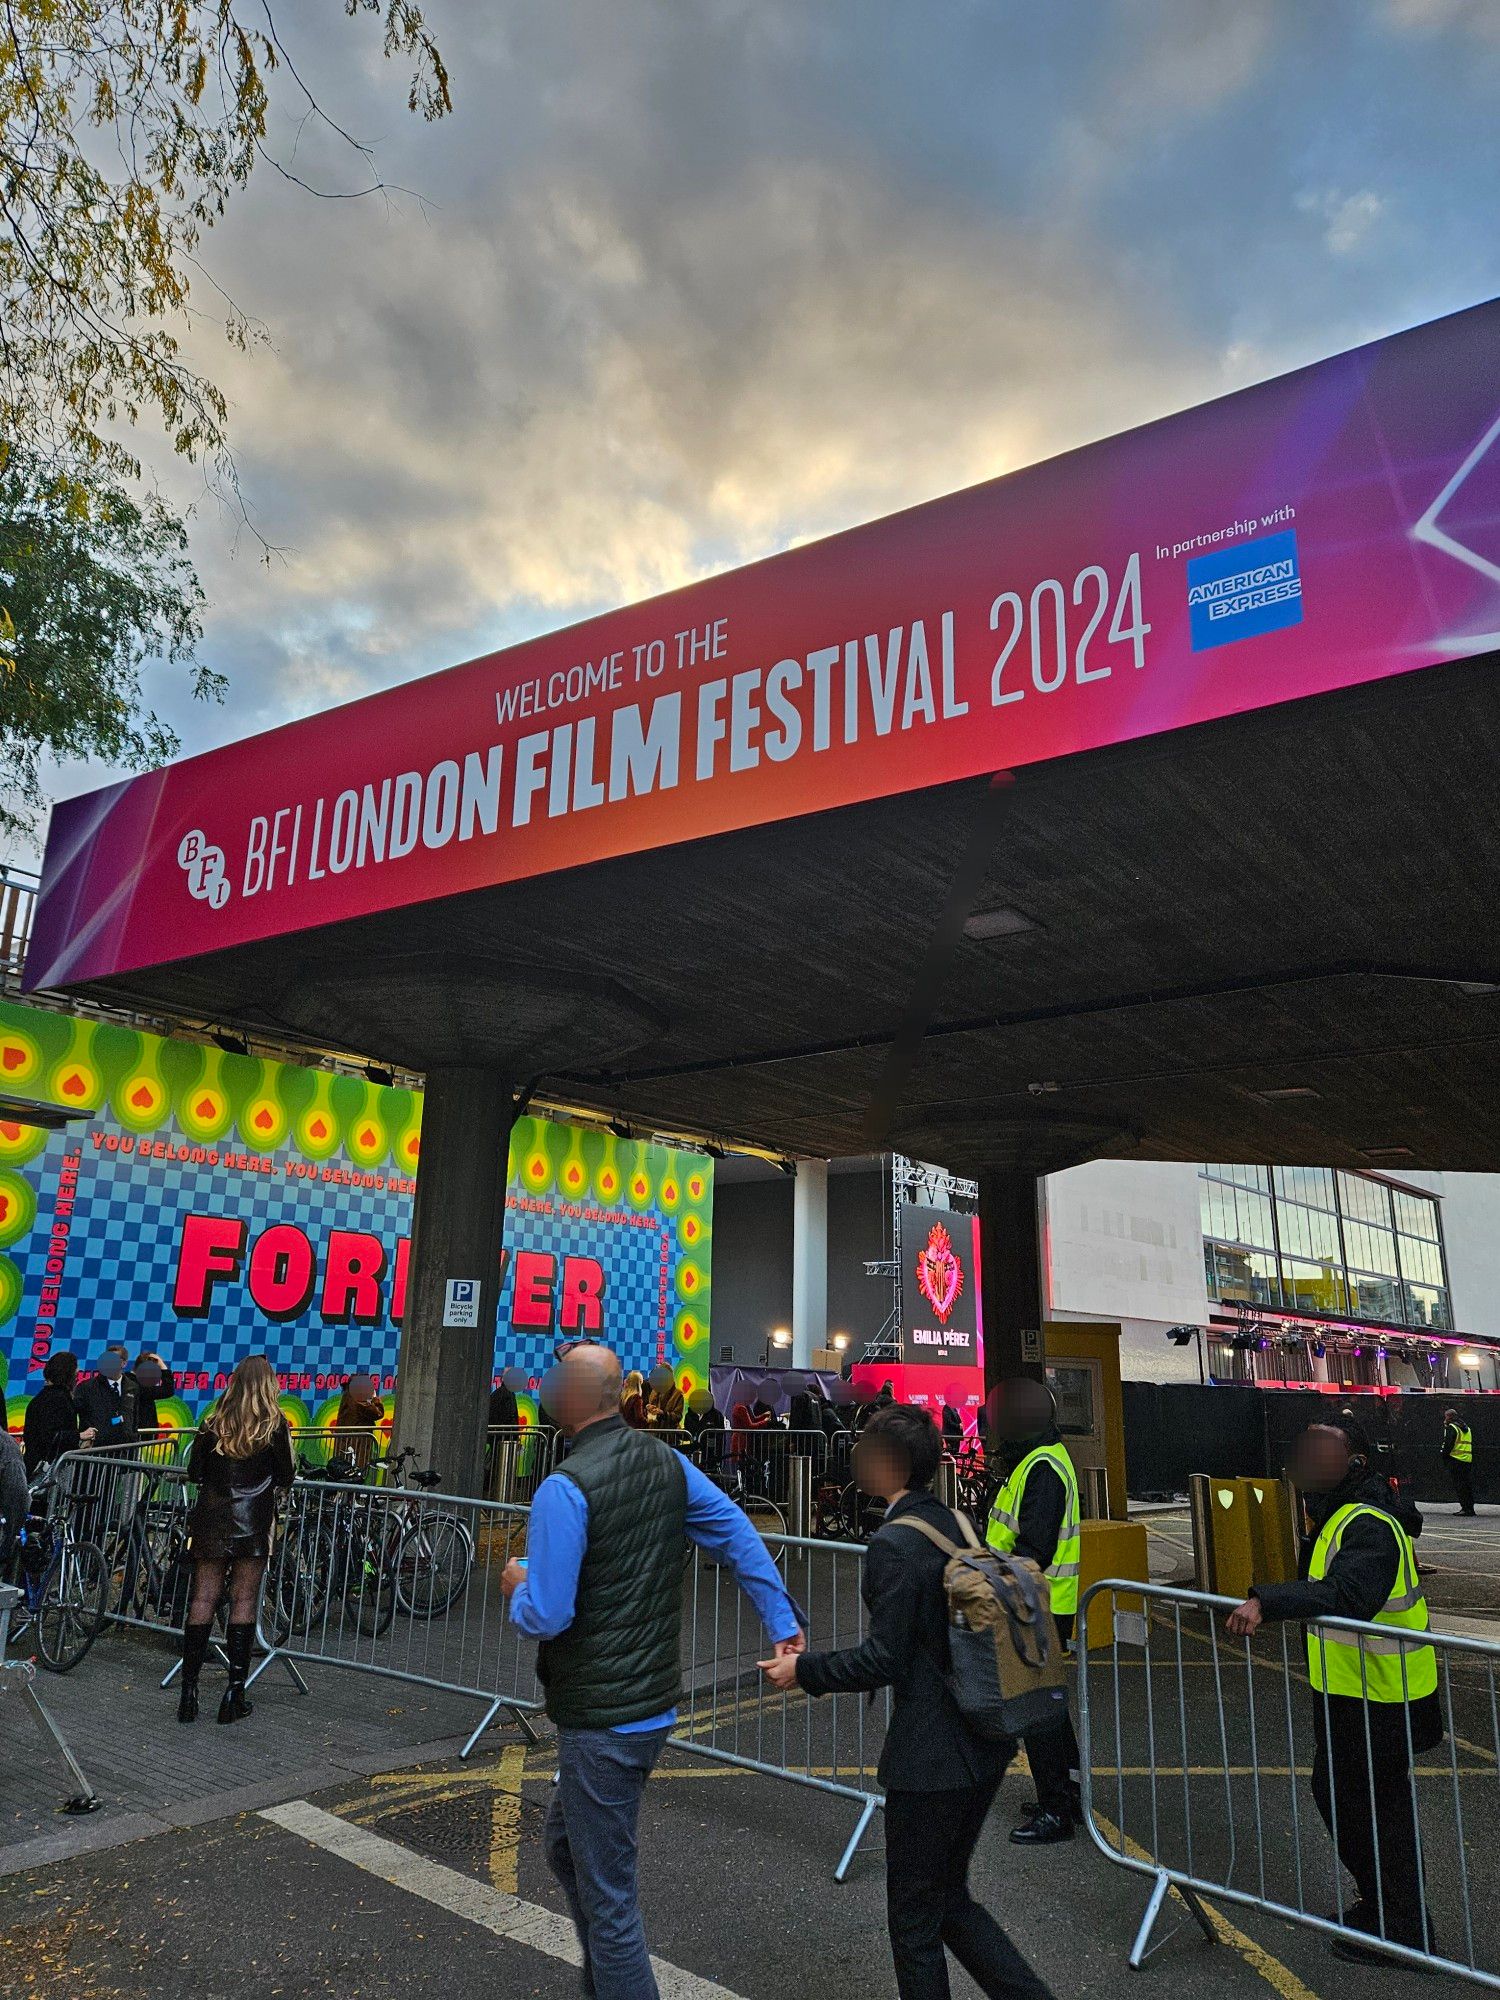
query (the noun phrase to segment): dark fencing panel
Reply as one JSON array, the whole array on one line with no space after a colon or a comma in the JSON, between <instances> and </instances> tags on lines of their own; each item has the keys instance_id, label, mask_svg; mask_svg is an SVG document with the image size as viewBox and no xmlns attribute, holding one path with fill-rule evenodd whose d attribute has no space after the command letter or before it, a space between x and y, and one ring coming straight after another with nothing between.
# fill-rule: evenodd
<instances>
[{"instance_id":1,"label":"dark fencing panel","mask_svg":"<svg viewBox=\"0 0 1500 2000\"><path fill-rule=\"evenodd\" d=\"M1440 1456L1444 1409L1454 1408L1473 1432L1473 1479L1479 1501L1500 1504L1500 1397L1406 1394L1338 1396L1312 1390L1274 1390L1235 1385L1126 1382L1122 1385L1127 1466L1127 1491L1133 1496L1186 1492L1189 1473L1202 1472L1214 1477L1279 1477L1287 1468L1293 1442L1309 1422L1349 1406L1372 1439L1380 1468L1399 1478L1405 1491L1420 1503L1447 1502L1455 1497L1447 1468Z\"/></svg>"},{"instance_id":2,"label":"dark fencing panel","mask_svg":"<svg viewBox=\"0 0 1500 2000\"><path fill-rule=\"evenodd\" d=\"M1128 1382L1122 1384L1128 1491L1131 1495L1186 1493L1189 1473L1203 1472L1219 1477L1263 1476L1267 1473L1265 1392L1246 1387Z\"/></svg>"}]
</instances>

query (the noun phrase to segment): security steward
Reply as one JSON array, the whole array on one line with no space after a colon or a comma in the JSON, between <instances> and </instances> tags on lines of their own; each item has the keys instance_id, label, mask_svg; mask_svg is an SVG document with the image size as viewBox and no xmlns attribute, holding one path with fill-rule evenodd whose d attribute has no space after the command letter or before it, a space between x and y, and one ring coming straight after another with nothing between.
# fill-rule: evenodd
<instances>
[{"instance_id":1,"label":"security steward","mask_svg":"<svg viewBox=\"0 0 1500 2000\"><path fill-rule=\"evenodd\" d=\"M1315 1742L1312 1787L1318 1810L1358 1891L1358 1902L1340 1901L1339 1921L1355 1930L1418 1949L1433 1949L1420 1862L1409 1751L1426 1751L1444 1740L1434 1648L1404 1636L1427 1632L1429 1621L1411 1539L1391 1510L1389 1483L1372 1469L1371 1443L1358 1423L1342 1418L1311 1424L1297 1443L1292 1473L1303 1495L1310 1531L1303 1541L1297 1582L1257 1585L1226 1621L1231 1636L1248 1637L1266 1620L1305 1620ZM1340 1938L1332 1949L1344 1959L1390 1963L1371 1948ZM1374 1622L1382 1635L1365 1636L1315 1622L1328 1617Z\"/></svg>"},{"instance_id":2,"label":"security steward","mask_svg":"<svg viewBox=\"0 0 1500 2000\"><path fill-rule=\"evenodd\" d=\"M1473 1517L1476 1513L1472 1475L1473 1441L1471 1428L1461 1420L1456 1410L1450 1408L1444 1411L1444 1430L1441 1454L1447 1465L1462 1516Z\"/></svg>"},{"instance_id":3,"label":"security steward","mask_svg":"<svg viewBox=\"0 0 1500 2000\"><path fill-rule=\"evenodd\" d=\"M991 1393L987 1409L987 1441L1005 1475L989 1514L986 1541L996 1550L1032 1560L1048 1577L1052 1612L1061 1646L1070 1647L1078 1604L1081 1547L1079 1495L1075 1470L1058 1432L1051 1394L1043 1384L1025 1376L1002 1381ZM1072 1840L1079 1817L1078 1747L1070 1711L1059 1721L1025 1736L1025 1750L1036 1785L1036 1802L1028 1818L1009 1834L1015 1844L1038 1845Z\"/></svg>"}]
</instances>

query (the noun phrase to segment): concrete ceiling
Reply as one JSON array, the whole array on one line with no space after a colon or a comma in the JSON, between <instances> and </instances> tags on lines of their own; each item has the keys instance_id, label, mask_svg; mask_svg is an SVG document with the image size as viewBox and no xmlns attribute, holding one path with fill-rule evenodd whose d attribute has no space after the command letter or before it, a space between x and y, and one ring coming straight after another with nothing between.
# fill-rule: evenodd
<instances>
[{"instance_id":1,"label":"concrete ceiling","mask_svg":"<svg viewBox=\"0 0 1500 2000\"><path fill-rule=\"evenodd\" d=\"M1493 656L1023 771L1002 805L974 908L1015 910L1032 926L987 942L965 937L945 968L919 1053L882 1138L956 1169L1015 1164L1047 1172L1092 1156L1246 1159L1388 1168L1500 1169L1500 660ZM980 820L986 788L963 784L659 851L139 973L87 991L161 1015L244 1027L419 1069L457 1062L493 1062L547 1094L621 1113L636 1125L723 1135L794 1154L849 1155L869 1149L865 1121L962 854Z\"/></svg>"}]
</instances>

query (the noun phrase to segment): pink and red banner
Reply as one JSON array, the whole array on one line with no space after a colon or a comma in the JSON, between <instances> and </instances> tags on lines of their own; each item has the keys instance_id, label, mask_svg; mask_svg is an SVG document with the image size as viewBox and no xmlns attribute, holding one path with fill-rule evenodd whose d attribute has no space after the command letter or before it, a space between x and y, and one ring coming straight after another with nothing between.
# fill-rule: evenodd
<instances>
[{"instance_id":1,"label":"pink and red banner","mask_svg":"<svg viewBox=\"0 0 1500 2000\"><path fill-rule=\"evenodd\" d=\"M34 988L78 982L654 847L1044 760L1477 654L1500 644L1500 302L1490 303L944 499L60 805L54 813L26 982Z\"/></svg>"}]
</instances>

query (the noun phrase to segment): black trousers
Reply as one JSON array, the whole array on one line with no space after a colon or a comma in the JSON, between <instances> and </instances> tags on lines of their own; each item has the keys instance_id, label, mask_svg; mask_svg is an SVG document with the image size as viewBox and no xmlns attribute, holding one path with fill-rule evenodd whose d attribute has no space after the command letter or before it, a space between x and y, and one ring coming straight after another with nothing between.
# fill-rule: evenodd
<instances>
[{"instance_id":1,"label":"black trousers","mask_svg":"<svg viewBox=\"0 0 1500 2000\"><path fill-rule=\"evenodd\" d=\"M1475 1512L1472 1466L1470 1462L1458 1461L1450 1458L1446 1461L1456 1496L1463 1514L1469 1515Z\"/></svg>"},{"instance_id":2,"label":"black trousers","mask_svg":"<svg viewBox=\"0 0 1500 2000\"><path fill-rule=\"evenodd\" d=\"M1363 1702L1347 1698L1325 1700L1314 1692L1315 1752L1311 1785L1318 1810L1335 1843L1339 1858L1355 1881L1361 1906L1358 1926L1408 1945L1423 1945L1424 1887L1418 1859L1415 1798L1407 1745L1404 1704L1371 1702L1368 1745Z\"/></svg>"},{"instance_id":3,"label":"black trousers","mask_svg":"<svg viewBox=\"0 0 1500 2000\"><path fill-rule=\"evenodd\" d=\"M969 1788L929 1792L888 1791L885 1808L888 1925L900 2000L949 2000L950 1989L945 1947L991 2000L1050 2000L1050 1993L990 1914L969 1894L968 1875L971 1857L997 1789L995 1782Z\"/></svg>"},{"instance_id":4,"label":"black trousers","mask_svg":"<svg viewBox=\"0 0 1500 2000\"><path fill-rule=\"evenodd\" d=\"M1026 1754L1035 1782L1038 1803L1041 1809L1067 1817L1074 1811L1080 1754L1069 1705L1061 1721L1030 1733L1024 1739ZM1065 1649L1070 1642L1074 1626L1074 1614L1058 1614L1055 1620L1060 1640Z\"/></svg>"}]
</instances>

